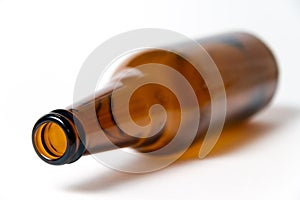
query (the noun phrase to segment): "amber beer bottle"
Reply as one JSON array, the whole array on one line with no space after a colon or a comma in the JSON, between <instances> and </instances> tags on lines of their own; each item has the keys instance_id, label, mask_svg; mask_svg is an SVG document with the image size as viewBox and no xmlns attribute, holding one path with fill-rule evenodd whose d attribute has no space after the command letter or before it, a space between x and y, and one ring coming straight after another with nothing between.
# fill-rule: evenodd
<instances>
[{"instance_id":1,"label":"amber beer bottle","mask_svg":"<svg viewBox=\"0 0 300 200\"><path fill-rule=\"evenodd\" d=\"M129 103L122 97L128 95L128 89L131 83L148 76L138 69L143 64L155 63L170 67L182 75L189 83L196 95L201 116L199 123L196 140L207 130L211 113L211 100L208 88L204 79L189 61L174 52L160 49L146 49L129 56L113 73L110 83L99 91L93 98L87 98L65 109L54 110L40 118L33 127L32 138L34 149L41 159L50 164L59 165L74 162L83 155L91 154L110 150L117 148L130 147L142 152L151 152L161 148L172 140L181 122L188 127L189 119L181 119L181 109L194 109L180 107L180 103L171 89L155 83L142 85L134 91L130 97ZM233 32L197 40L207 52L217 66L224 83L227 107L225 125L231 124L246 119L266 106L273 97L277 85L278 75L277 65L273 55L263 42L254 36L247 33ZM150 129L158 130L156 134L148 136L149 130L139 133L142 137L128 134L128 130L124 131L120 124L134 123L140 126L145 126L151 123ZM158 104L165 108L167 118L162 126L160 121L154 120L149 117L149 111L154 104ZM137 68L138 73L129 73L129 75L121 76L122 72ZM157 78L173 79L165 74L157 74ZM182 47L186 51L194 51L178 42L177 47ZM182 83L173 81L174 88L179 87ZM131 122L126 114L125 109L128 108ZM159 112L151 117L161 117ZM118 85L117 89L110 85ZM187 130L185 134L190 134ZM174 151L179 150L174 147ZM118 82L123 84L114 84Z\"/></svg>"}]
</instances>

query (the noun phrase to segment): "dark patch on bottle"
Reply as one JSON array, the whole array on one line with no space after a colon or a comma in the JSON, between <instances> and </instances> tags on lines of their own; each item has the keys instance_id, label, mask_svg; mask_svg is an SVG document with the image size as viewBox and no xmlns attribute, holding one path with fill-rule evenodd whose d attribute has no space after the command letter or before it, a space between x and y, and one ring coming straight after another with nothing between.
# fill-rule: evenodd
<instances>
[{"instance_id":1,"label":"dark patch on bottle","mask_svg":"<svg viewBox=\"0 0 300 200\"><path fill-rule=\"evenodd\" d=\"M230 36L226 36L228 37L219 38L219 41L223 43L234 47L239 49L240 50L244 50L244 46L237 38Z\"/></svg>"},{"instance_id":2,"label":"dark patch on bottle","mask_svg":"<svg viewBox=\"0 0 300 200\"><path fill-rule=\"evenodd\" d=\"M227 35L226 36L220 37L218 37L218 36L205 39L198 40L199 43L202 44L221 43L222 43L233 47L238 49L242 51L245 47L241 41L237 38L233 36Z\"/></svg>"}]
</instances>

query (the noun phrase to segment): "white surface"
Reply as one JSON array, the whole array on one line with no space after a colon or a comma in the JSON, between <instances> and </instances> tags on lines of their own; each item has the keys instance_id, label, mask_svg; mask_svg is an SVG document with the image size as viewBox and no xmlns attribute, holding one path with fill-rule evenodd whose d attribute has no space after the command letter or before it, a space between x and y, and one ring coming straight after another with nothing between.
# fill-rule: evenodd
<instances>
[{"instance_id":1,"label":"white surface","mask_svg":"<svg viewBox=\"0 0 300 200\"><path fill-rule=\"evenodd\" d=\"M300 108L299 81L300 11L300 4L299 0L273 1L219 1L215 0L197 1L176 1L172 0L158 1L62 1L31 1L0 0L0 73L1 107L0 116L1 130L0 199L28 198L33 199L177 199L273 199L300 200L300 194ZM175 164L161 171L149 174L135 175L119 173L100 165L91 157L84 157L74 164L56 167L42 162L34 153L31 142L31 129L37 118L55 108L63 108L72 102L73 85L81 65L90 52L103 41L121 32L144 27L150 27L170 29L192 37L234 30L247 30L261 37L272 48L278 59L281 73L280 87L271 107L255 117L250 123L241 128L239 136L224 150L217 151L204 160L189 160ZM241 132L247 135L242 137Z\"/></svg>"}]
</instances>

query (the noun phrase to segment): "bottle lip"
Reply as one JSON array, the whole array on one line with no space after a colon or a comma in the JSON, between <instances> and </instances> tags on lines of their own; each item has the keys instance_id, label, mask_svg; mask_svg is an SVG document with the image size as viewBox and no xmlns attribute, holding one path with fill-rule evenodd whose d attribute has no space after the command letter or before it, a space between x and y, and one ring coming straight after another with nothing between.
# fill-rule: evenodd
<instances>
[{"instance_id":1,"label":"bottle lip","mask_svg":"<svg viewBox=\"0 0 300 200\"><path fill-rule=\"evenodd\" d=\"M38 120L34 126L32 132L32 141L34 149L39 157L44 161L50 164L55 165L61 165L70 163L74 162L80 158L84 154L85 148L82 141L83 137L79 137L78 132L83 133L83 129L78 120L69 112L65 110L55 110L45 115ZM64 135L66 139L66 147L64 152L62 156L57 156L57 158L50 158L46 156L46 155L42 153L41 148L43 148L43 151L48 151L43 141L43 133L38 133L42 130L38 130L47 123L54 123L60 127L63 131ZM37 140L41 140L42 142L38 142ZM76 123L73 122L76 120Z\"/></svg>"}]
</instances>

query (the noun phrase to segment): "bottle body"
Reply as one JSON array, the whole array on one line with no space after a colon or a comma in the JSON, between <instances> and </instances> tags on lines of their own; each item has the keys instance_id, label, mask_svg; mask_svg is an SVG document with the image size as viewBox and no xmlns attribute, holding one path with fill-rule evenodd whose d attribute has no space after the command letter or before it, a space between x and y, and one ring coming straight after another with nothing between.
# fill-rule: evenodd
<instances>
[{"instance_id":1,"label":"bottle body","mask_svg":"<svg viewBox=\"0 0 300 200\"><path fill-rule=\"evenodd\" d=\"M132 55L123 62L115 71L108 85L98 92L94 97L83 100L64 110L57 110L41 118L34 127L33 134L33 142L36 150L42 159L51 164L61 164L73 162L83 154L94 153L110 150L114 148L130 147L143 152L150 152L161 148L173 139L181 125L188 127L194 116L182 117L182 113L192 111L196 107L191 103L182 105L174 93L182 91L182 84L166 71L162 70L158 71L157 64L171 68L181 75L190 85L196 97L201 118L199 124L196 138L207 131L211 114L211 96L205 80L190 62L183 57L173 52L160 49L147 49ZM209 38L198 40L217 66L224 83L227 105L225 124L231 124L246 119L267 105L275 93L278 76L277 65L271 52L260 40L253 36L245 33L230 33ZM60 139L55 133L50 137L48 132L59 132L54 125L47 129L47 123L53 123L53 118L56 125L57 121L62 134L67 139ZM146 83L136 88L136 81L152 79ZM171 89L159 84L160 80L167 81L172 87ZM159 109L152 109L154 104L164 107L164 113ZM184 46L184 51L193 52L191 48ZM66 157L67 151L72 153ZM61 122L61 117L67 122ZM57 138L51 143L51 138ZM186 139L183 133L182 140ZM64 155L68 160L62 159ZM188 103L190 97L186 97ZM189 134L187 130L185 134Z\"/></svg>"}]
</instances>

